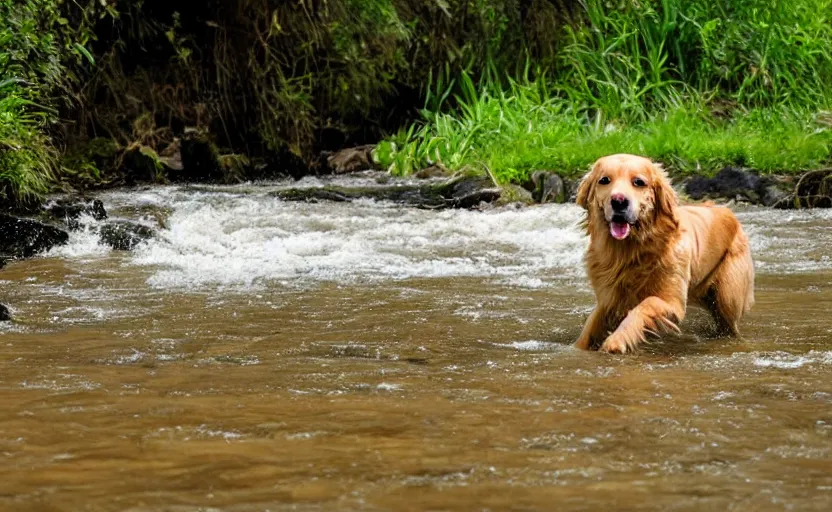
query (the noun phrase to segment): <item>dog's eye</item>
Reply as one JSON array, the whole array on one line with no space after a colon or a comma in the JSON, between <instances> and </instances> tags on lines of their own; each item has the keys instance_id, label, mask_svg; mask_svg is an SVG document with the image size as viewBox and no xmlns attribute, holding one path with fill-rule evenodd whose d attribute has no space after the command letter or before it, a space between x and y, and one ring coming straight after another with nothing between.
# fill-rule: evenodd
<instances>
[{"instance_id":1,"label":"dog's eye","mask_svg":"<svg viewBox=\"0 0 832 512\"><path fill-rule=\"evenodd\" d=\"M611 181L609 177L607 176L603 176L598 182L599 184L604 185L609 184Z\"/></svg>"},{"instance_id":2,"label":"dog's eye","mask_svg":"<svg viewBox=\"0 0 832 512\"><path fill-rule=\"evenodd\" d=\"M644 179L640 178L635 178L632 183L636 187L644 187L647 185Z\"/></svg>"}]
</instances>

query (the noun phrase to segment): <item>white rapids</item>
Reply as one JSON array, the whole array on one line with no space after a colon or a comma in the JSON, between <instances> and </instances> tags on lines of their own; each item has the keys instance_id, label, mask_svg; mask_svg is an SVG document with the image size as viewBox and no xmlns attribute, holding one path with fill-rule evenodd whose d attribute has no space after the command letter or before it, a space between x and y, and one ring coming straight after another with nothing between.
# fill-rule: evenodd
<instances>
[{"instance_id":1,"label":"white rapids","mask_svg":"<svg viewBox=\"0 0 832 512\"><path fill-rule=\"evenodd\" d=\"M479 277L507 286L538 288L565 281L583 287L584 272L582 262L587 239L578 225L584 212L574 204L536 206L518 209L507 207L484 211L449 210L435 211L400 207L370 200L347 203L318 203L284 202L267 193L287 185L273 184L262 186L234 186L193 189L186 187L156 187L141 191L109 192L100 196L109 212L156 206L171 210L166 226L154 239L139 246L128 258L127 264L152 269L147 284L155 288L252 287L266 284L291 286L312 282L354 283L415 278ZM832 268L832 234L827 226L832 217L832 210L782 211L744 206L737 211L750 237L758 272L797 273ZM108 252L89 230L72 233L69 245L53 250L50 255L70 259L98 258ZM315 186L315 179L301 181L302 186Z\"/></svg>"}]
</instances>

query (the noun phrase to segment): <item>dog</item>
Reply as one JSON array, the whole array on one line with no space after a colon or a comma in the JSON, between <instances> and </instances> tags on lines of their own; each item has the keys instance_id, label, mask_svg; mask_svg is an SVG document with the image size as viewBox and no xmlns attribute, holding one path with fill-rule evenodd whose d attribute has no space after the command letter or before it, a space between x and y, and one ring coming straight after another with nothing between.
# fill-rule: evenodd
<instances>
[{"instance_id":1,"label":"dog","mask_svg":"<svg viewBox=\"0 0 832 512\"><path fill-rule=\"evenodd\" d=\"M614 154L598 159L579 184L575 202L587 211L582 225L590 238L585 258L586 270L596 297L596 305L587 319L575 346L585 350L596 348L609 353L633 352L648 335L670 330L678 333L689 303L708 309L716 322L718 335L739 336L738 322L754 305L754 267L748 239L739 221L729 208L713 205L682 205L663 167L647 158L628 154Z\"/></svg>"}]
</instances>

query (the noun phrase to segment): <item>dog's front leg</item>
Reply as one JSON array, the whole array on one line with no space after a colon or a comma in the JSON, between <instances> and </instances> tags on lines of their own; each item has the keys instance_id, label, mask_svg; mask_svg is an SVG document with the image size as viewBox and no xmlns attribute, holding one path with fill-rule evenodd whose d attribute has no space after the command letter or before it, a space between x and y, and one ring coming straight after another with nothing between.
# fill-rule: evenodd
<instances>
[{"instance_id":1,"label":"dog's front leg","mask_svg":"<svg viewBox=\"0 0 832 512\"><path fill-rule=\"evenodd\" d=\"M677 324L683 321L685 313L685 308L684 304L666 301L656 296L652 296L645 299L630 311L614 332L607 337L601 347L601 351L613 353L625 353L629 351L634 351L640 342L644 341L648 332L656 333L660 330L670 330L680 332Z\"/></svg>"},{"instance_id":2,"label":"dog's front leg","mask_svg":"<svg viewBox=\"0 0 832 512\"><path fill-rule=\"evenodd\" d=\"M594 339L599 339L605 334L604 331L606 328L606 314L600 306L596 306L590 314L585 323L581 334L575 344L576 347L583 350L588 350Z\"/></svg>"}]
</instances>

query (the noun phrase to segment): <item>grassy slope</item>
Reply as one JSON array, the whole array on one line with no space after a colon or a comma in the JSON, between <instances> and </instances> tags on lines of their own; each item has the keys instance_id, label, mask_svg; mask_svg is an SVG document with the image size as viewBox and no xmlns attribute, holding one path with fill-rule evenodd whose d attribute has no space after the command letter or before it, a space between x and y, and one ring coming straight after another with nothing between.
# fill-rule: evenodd
<instances>
[{"instance_id":1,"label":"grassy slope","mask_svg":"<svg viewBox=\"0 0 832 512\"><path fill-rule=\"evenodd\" d=\"M502 182L523 180L534 169L549 169L565 174L582 173L593 160L606 153L627 152L647 155L682 173L711 173L726 165L748 166L764 171L799 171L829 164L832 135L829 108L832 104L826 85L832 76L832 5L828 0L679 2L672 0L627 4L615 10L599 0L588 0L584 5L587 24L581 28L568 30L567 44L561 53L561 67L554 76L499 85L487 78L477 85L464 75L453 87L435 88L434 97L443 99L454 89L455 108L443 113L423 112L424 120L381 143L376 156L396 174L407 174L416 168L438 162L452 169L488 167Z\"/></svg>"}]
</instances>

